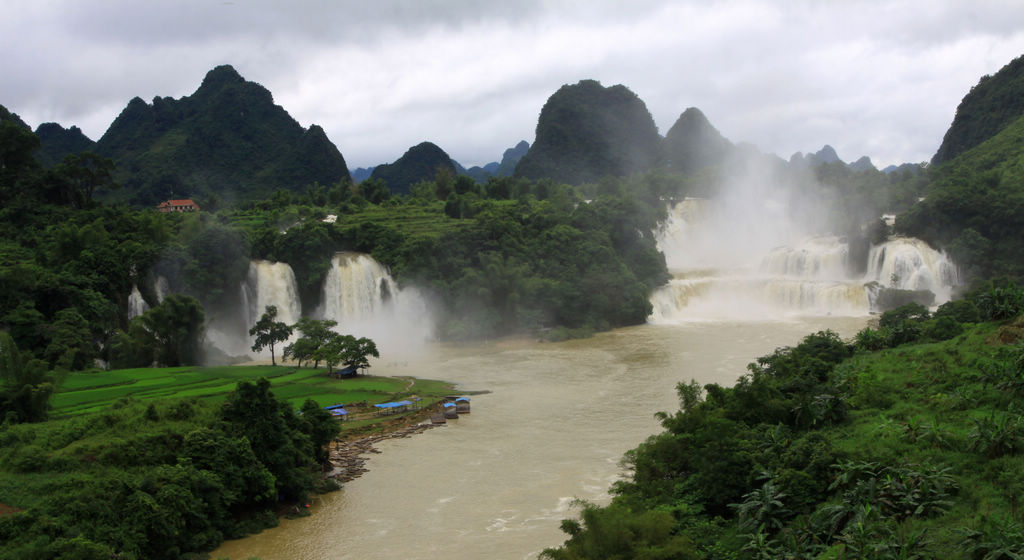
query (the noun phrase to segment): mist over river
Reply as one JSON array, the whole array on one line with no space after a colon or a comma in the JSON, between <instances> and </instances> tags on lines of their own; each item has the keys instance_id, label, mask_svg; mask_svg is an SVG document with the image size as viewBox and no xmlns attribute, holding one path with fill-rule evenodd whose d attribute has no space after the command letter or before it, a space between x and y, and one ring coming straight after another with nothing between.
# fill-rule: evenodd
<instances>
[{"instance_id":1,"label":"mist over river","mask_svg":"<svg viewBox=\"0 0 1024 560\"><path fill-rule=\"evenodd\" d=\"M373 375L404 375L455 381L461 391L487 390L491 393L473 397L473 413L412 438L383 441L367 463L369 472L336 492L315 498L310 517L282 521L279 527L243 539L225 542L211 557L241 560L255 556L264 560L372 558L432 559L535 558L545 548L559 545L568 537L559 530L560 520L578 515L572 503L574 497L602 504L609 502L608 488L622 473L619 463L624 453L661 429L653 413L678 410L675 384L691 380L731 385L754 359L779 347L795 345L803 336L828 327L847 340L865 325L867 317L818 316L756 321L700 321L642 325L560 343L513 341L464 346L426 345L404 355L390 352L372 366Z\"/></svg>"}]
</instances>

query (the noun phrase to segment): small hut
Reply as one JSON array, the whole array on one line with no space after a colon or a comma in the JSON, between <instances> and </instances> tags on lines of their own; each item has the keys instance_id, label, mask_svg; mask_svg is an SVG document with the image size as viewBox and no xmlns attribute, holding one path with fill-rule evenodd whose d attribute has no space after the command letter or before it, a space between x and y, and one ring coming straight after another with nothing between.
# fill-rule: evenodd
<instances>
[{"instance_id":1,"label":"small hut","mask_svg":"<svg viewBox=\"0 0 1024 560\"><path fill-rule=\"evenodd\" d=\"M443 406L444 415L446 419L457 419L459 416L457 406L454 402L445 402Z\"/></svg>"},{"instance_id":2,"label":"small hut","mask_svg":"<svg viewBox=\"0 0 1024 560\"><path fill-rule=\"evenodd\" d=\"M336 405L327 406L323 408L332 414L331 415L339 420L343 421L348 419L348 413L345 409L343 404L334 404Z\"/></svg>"},{"instance_id":3,"label":"small hut","mask_svg":"<svg viewBox=\"0 0 1024 560\"><path fill-rule=\"evenodd\" d=\"M466 414L470 413L470 399L466 397L459 397L455 399L456 410L460 414Z\"/></svg>"}]
</instances>

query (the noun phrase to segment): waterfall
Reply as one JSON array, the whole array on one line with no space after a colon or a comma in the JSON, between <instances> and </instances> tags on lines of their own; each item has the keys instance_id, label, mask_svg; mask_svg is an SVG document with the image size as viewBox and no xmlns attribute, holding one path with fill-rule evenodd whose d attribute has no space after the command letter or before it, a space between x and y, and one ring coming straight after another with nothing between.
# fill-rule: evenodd
<instances>
[{"instance_id":1,"label":"waterfall","mask_svg":"<svg viewBox=\"0 0 1024 560\"><path fill-rule=\"evenodd\" d=\"M246 280L240 283L237 302L238 306L234 312L222 313L210 319L206 326L206 339L208 343L228 356L243 356L252 355L253 340L248 331L259 320L268 305L275 305L278 312L276 320L292 326L301 316L301 304L293 271L287 263L273 262L261 260L251 260ZM279 359L284 346L291 341L275 345L275 353ZM270 359L269 349L264 349L258 357Z\"/></svg>"},{"instance_id":2,"label":"waterfall","mask_svg":"<svg viewBox=\"0 0 1024 560\"><path fill-rule=\"evenodd\" d=\"M884 286L908 290L927 290L935 293L937 301L941 303L950 299L952 288L958 284L958 272L955 266L945 253L933 249L923 241L912 238L896 238L871 249L868 262L867 281L875 281Z\"/></svg>"},{"instance_id":3,"label":"waterfall","mask_svg":"<svg viewBox=\"0 0 1024 560\"><path fill-rule=\"evenodd\" d=\"M144 313L149 310L149 306L145 301L137 286L133 284L131 293L129 294L128 301L128 318L129 320L142 315Z\"/></svg>"},{"instance_id":4,"label":"waterfall","mask_svg":"<svg viewBox=\"0 0 1024 560\"><path fill-rule=\"evenodd\" d=\"M835 280L846 280L847 260L849 251L847 245L834 237L818 237L806 240L796 247L778 247L771 250L763 259L760 266L761 271L769 274L806 279Z\"/></svg>"},{"instance_id":5,"label":"waterfall","mask_svg":"<svg viewBox=\"0 0 1024 560\"><path fill-rule=\"evenodd\" d=\"M158 276L154 283L154 289L158 304L163 302L164 298L169 294L170 290L168 280L163 276Z\"/></svg>"},{"instance_id":6,"label":"waterfall","mask_svg":"<svg viewBox=\"0 0 1024 560\"><path fill-rule=\"evenodd\" d=\"M426 341L433 337L433 323L427 302L415 288L399 288L385 267L368 255L354 252L340 252L333 257L331 269L324 281L322 302L318 313L321 318L337 321L336 331L373 339L383 354L386 349L396 350Z\"/></svg>"},{"instance_id":7,"label":"waterfall","mask_svg":"<svg viewBox=\"0 0 1024 560\"><path fill-rule=\"evenodd\" d=\"M246 312L246 329L252 327L270 305L276 306L278 314L276 320L290 325L295 323L301 316L301 308L295 276L290 266L286 263L252 260L250 264L247 279L243 286L241 296Z\"/></svg>"},{"instance_id":8,"label":"waterfall","mask_svg":"<svg viewBox=\"0 0 1024 560\"><path fill-rule=\"evenodd\" d=\"M836 237L800 235L798 229L784 225L764 225L780 215L768 209L762 216L743 209L735 212L710 200L686 199L670 209L669 217L655 237L674 278L667 284L654 291L650 299L653 309L649 322L669 323L685 321L742 319L808 315L864 315L874 310L875 297L882 287L932 291L938 304L948 300L953 287L957 285L957 270L947 256L917 239L894 239L870 250L867 274L851 276L850 250L845 240Z\"/></svg>"},{"instance_id":9,"label":"waterfall","mask_svg":"<svg viewBox=\"0 0 1024 560\"><path fill-rule=\"evenodd\" d=\"M394 291L394 283L386 269L369 255L344 251L335 255L332 261L332 266L325 280L322 304L322 316L336 321L340 324L351 321L359 321L373 316L382 310L386 300Z\"/></svg>"}]
</instances>

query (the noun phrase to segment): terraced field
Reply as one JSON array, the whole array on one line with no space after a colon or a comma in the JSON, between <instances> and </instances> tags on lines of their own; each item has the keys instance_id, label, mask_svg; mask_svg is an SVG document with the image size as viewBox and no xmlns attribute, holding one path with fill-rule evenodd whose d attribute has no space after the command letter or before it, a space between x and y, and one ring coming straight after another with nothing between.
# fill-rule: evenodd
<instances>
[{"instance_id":1,"label":"terraced field","mask_svg":"<svg viewBox=\"0 0 1024 560\"><path fill-rule=\"evenodd\" d=\"M312 399L321 405L361 403L373 404L402 399L414 395L422 396L425 405L431 404L451 390L445 382L418 379L379 377L360 377L349 379L337 379L326 376L323 369L300 368L285 366L224 366L210 367L147 368L73 373L61 385L58 392L52 399L52 416L57 418L102 411L124 397L143 401L157 399L192 397L205 400L220 401L242 381L268 378L275 396L299 408L306 399Z\"/></svg>"}]
</instances>

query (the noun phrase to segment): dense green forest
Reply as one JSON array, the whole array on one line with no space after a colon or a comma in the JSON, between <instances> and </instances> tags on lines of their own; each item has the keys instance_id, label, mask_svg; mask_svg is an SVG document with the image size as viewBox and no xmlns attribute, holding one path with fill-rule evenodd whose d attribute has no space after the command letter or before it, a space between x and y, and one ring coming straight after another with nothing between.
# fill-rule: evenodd
<instances>
[{"instance_id":1,"label":"dense green forest","mask_svg":"<svg viewBox=\"0 0 1024 560\"><path fill-rule=\"evenodd\" d=\"M14 560L61 558L90 559L162 559L203 558L226 538L236 538L277 524L279 504L301 502L311 493L337 489L335 483L320 478L321 466L327 458L326 445L338 434L339 423L311 399L299 411L274 397L265 378L255 382L242 381L222 402L168 399L143 403L126 397L104 412L40 423L4 424L0 434L0 503L17 505L16 514L0 515L0 558Z\"/></svg>"},{"instance_id":2,"label":"dense green forest","mask_svg":"<svg viewBox=\"0 0 1024 560\"><path fill-rule=\"evenodd\" d=\"M544 552L548 559L646 558L650 559L917 558L1009 559L1024 556L1024 527L1020 523L1021 473L1024 469L1024 419L1019 404L1024 388L1024 289L992 285L964 299L940 306L934 314L914 303L883 314L876 327L867 327L849 342L828 331L811 334L794 347L781 348L757 360L733 387L679 383L680 411L659 414L664 430L625 455L628 477L615 485L613 502L605 508L583 503L581 519L562 522L569 539L563 547Z\"/></svg>"}]
</instances>

